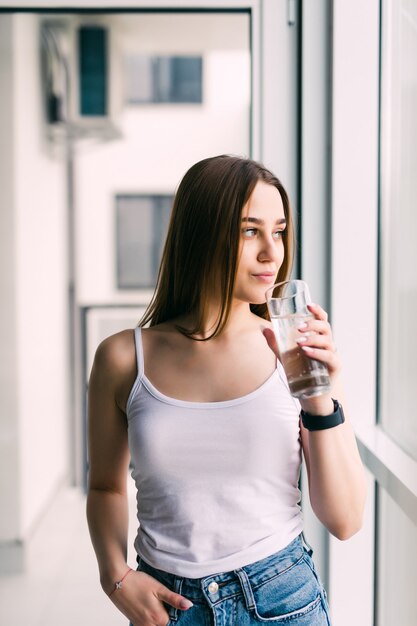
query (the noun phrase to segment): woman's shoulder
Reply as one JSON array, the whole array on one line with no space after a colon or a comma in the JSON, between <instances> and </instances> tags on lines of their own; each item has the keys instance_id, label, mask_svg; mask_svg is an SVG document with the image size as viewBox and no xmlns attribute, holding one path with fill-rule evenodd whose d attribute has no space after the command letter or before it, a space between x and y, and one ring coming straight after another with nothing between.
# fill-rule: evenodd
<instances>
[{"instance_id":1,"label":"woman's shoulder","mask_svg":"<svg viewBox=\"0 0 417 626\"><path fill-rule=\"evenodd\" d=\"M134 333L134 329L126 329L112 335L103 340L97 348L94 361L94 368L100 371L102 375L116 382L119 378L123 378L136 368L136 355Z\"/></svg>"}]
</instances>

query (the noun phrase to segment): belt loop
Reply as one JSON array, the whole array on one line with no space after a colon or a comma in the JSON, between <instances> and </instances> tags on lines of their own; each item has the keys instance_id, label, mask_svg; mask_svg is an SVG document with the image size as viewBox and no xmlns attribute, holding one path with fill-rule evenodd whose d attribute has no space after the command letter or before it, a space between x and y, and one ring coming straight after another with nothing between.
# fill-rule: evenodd
<instances>
[{"instance_id":1,"label":"belt loop","mask_svg":"<svg viewBox=\"0 0 417 626\"><path fill-rule=\"evenodd\" d=\"M183 582L183 578L181 577L175 576L174 579L173 584L175 593L176 593L181 595L181 591ZM176 622L178 619L178 610L176 607L170 606L168 611L170 620Z\"/></svg>"},{"instance_id":2,"label":"belt loop","mask_svg":"<svg viewBox=\"0 0 417 626\"><path fill-rule=\"evenodd\" d=\"M238 577L241 584L242 589L246 604L248 610L254 610L256 607L255 599L254 598L252 588L247 574L244 569L240 568L233 571Z\"/></svg>"},{"instance_id":3,"label":"belt loop","mask_svg":"<svg viewBox=\"0 0 417 626\"><path fill-rule=\"evenodd\" d=\"M305 546L310 557L313 555L313 550L309 543L307 541L304 534L304 531L301 531L301 534L303 542Z\"/></svg>"}]
</instances>

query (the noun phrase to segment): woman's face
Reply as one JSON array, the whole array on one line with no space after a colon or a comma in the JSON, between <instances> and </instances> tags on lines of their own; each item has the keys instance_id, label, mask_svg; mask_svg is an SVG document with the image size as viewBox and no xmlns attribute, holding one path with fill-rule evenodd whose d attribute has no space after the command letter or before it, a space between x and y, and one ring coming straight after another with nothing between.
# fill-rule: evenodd
<instances>
[{"instance_id":1,"label":"woman's face","mask_svg":"<svg viewBox=\"0 0 417 626\"><path fill-rule=\"evenodd\" d=\"M282 233L286 226L283 204L279 191L272 185L258 181L248 201L242 211L241 235L238 267L235 282L234 295L235 299L253 304L260 304L265 302L265 291L274 284L279 269L284 259L284 246L282 238Z\"/></svg>"}]
</instances>

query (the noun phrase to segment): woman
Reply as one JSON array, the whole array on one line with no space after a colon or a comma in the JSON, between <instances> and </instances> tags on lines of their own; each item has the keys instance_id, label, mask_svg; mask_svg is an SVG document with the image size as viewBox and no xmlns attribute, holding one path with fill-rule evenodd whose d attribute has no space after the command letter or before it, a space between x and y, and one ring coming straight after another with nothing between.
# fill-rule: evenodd
<instances>
[{"instance_id":1,"label":"woman","mask_svg":"<svg viewBox=\"0 0 417 626\"><path fill-rule=\"evenodd\" d=\"M330 624L326 594L314 568L308 544L304 541L298 484L302 449L307 468L310 498L314 513L335 537L345 540L361 528L365 496L364 473L349 420L335 426L330 416L337 406L331 398L342 399L338 378L341 367L325 312L319 305L311 305L312 320L300 332L300 344L308 355L327 364L332 384L332 393L298 402L290 395L265 305L265 292L272 284L289 278L293 255L293 230L288 196L278 179L259 163L237 157L221 156L199 161L186 174L178 188L154 297L138 328L111 336L98 347L90 379L89 394L89 443L90 471L87 510L90 533L99 564L101 586L133 626L204 626L249 625L264 622L288 622L301 626ZM137 572L126 564L128 515L126 479L130 458L138 492ZM327 427L316 431L315 423Z\"/></svg>"}]
</instances>

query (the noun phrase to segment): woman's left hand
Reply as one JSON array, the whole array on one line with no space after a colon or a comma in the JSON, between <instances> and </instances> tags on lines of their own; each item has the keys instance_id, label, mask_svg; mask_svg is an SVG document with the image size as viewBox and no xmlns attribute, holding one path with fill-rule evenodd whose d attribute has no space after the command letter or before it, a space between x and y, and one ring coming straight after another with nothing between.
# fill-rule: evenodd
<instances>
[{"instance_id":1,"label":"woman's left hand","mask_svg":"<svg viewBox=\"0 0 417 626\"><path fill-rule=\"evenodd\" d=\"M341 362L336 349L333 339L331 327L328 321L328 314L317 304L309 304L308 308L314 318L308 319L303 327L298 329L299 335L298 343L308 356L326 364L328 369L332 385L341 370ZM272 329L264 329L263 333L270 347L280 360L279 350Z\"/></svg>"},{"instance_id":2,"label":"woman's left hand","mask_svg":"<svg viewBox=\"0 0 417 626\"><path fill-rule=\"evenodd\" d=\"M309 319L304 327L299 329L300 336L298 343L308 356L326 364L332 384L341 371L341 362L335 345L333 339L332 330L328 320L328 315L319 304L308 304L308 308L314 317L314 319Z\"/></svg>"}]
</instances>

